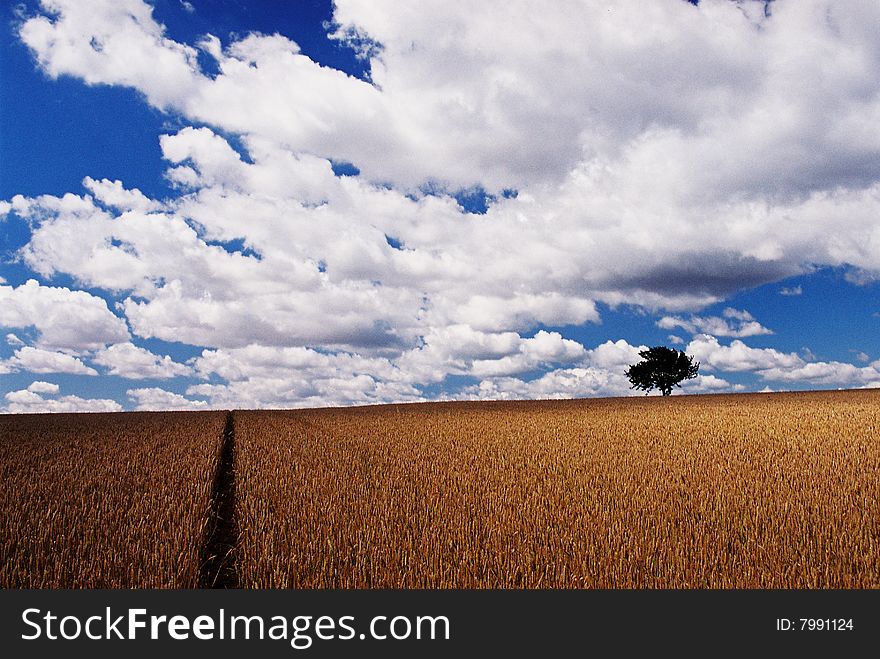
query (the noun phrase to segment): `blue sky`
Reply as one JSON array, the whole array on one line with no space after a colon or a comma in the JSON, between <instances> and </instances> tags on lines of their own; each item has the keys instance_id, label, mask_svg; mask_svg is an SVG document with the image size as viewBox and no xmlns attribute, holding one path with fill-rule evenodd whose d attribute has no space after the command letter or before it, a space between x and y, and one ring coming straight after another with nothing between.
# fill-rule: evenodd
<instances>
[{"instance_id":1,"label":"blue sky","mask_svg":"<svg viewBox=\"0 0 880 659\"><path fill-rule=\"evenodd\" d=\"M684 385L685 393L880 387L880 146L875 125L880 113L880 9L870 3L663 0L641 9L619 4L562 2L540 14L527 2L486 2L474 11L447 2L246 2L56 0L4 4L0 24L0 410L7 412L340 405L440 399L525 398L632 395L623 372L645 346L670 344L700 359L702 376Z\"/></svg>"}]
</instances>

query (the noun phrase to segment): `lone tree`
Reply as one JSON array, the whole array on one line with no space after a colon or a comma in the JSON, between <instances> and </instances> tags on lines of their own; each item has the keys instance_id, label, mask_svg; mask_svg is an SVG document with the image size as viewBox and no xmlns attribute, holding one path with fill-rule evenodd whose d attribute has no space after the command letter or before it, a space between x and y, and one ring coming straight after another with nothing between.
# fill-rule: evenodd
<instances>
[{"instance_id":1,"label":"lone tree","mask_svg":"<svg viewBox=\"0 0 880 659\"><path fill-rule=\"evenodd\" d=\"M639 352L643 360L637 364L629 366L625 373L632 384L631 388L644 390L648 392L655 388L659 389L663 396L670 395L674 387L679 387L682 381L697 377L700 362L694 363L693 358L681 351L661 346L656 346Z\"/></svg>"}]
</instances>

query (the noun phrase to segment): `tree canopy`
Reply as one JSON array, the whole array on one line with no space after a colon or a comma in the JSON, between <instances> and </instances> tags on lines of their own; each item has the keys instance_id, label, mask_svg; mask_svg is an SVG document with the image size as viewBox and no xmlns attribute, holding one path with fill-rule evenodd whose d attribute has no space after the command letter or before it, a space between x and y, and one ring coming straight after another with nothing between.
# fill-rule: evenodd
<instances>
[{"instance_id":1,"label":"tree canopy","mask_svg":"<svg viewBox=\"0 0 880 659\"><path fill-rule=\"evenodd\" d=\"M631 388L643 390L647 393L656 388L665 396L670 395L674 387L679 387L682 381L696 377L699 369L699 362L694 363L693 358L681 351L661 346L657 346L638 352L642 359L639 363L630 366L625 373L632 384Z\"/></svg>"}]
</instances>

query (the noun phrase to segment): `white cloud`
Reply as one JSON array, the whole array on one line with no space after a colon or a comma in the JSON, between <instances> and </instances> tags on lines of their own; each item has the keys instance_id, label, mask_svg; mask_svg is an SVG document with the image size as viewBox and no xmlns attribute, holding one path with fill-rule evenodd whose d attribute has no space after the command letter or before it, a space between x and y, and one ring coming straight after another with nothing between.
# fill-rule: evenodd
<instances>
[{"instance_id":1,"label":"white cloud","mask_svg":"<svg viewBox=\"0 0 880 659\"><path fill-rule=\"evenodd\" d=\"M759 374L764 378L772 381L791 382L802 382L814 385L862 386L880 382L880 362L868 366L860 367L845 362L813 362L804 364L796 368L788 369L776 367L764 370Z\"/></svg>"},{"instance_id":2,"label":"white cloud","mask_svg":"<svg viewBox=\"0 0 880 659\"><path fill-rule=\"evenodd\" d=\"M130 389L126 392L129 398L135 402L137 410L146 411L205 409L209 406L204 400L192 400L178 394L159 388L138 388Z\"/></svg>"},{"instance_id":3,"label":"white cloud","mask_svg":"<svg viewBox=\"0 0 880 659\"><path fill-rule=\"evenodd\" d=\"M690 190L742 188L776 191L781 187L804 187L840 173L837 163L849 163L848 176L879 147L870 119L877 111L876 86L876 45L871 28L880 18L873 3L846 4L819 0L777 1L772 18L757 22L741 10L744 3L706 2L697 7L674 1L652 3L649 8L566 1L536 10L529 2L484 2L477 9L439 0L412 2L341 0L333 7L340 40L352 36L381 44L370 61L374 86L314 63L283 36L246 35L223 49L205 48L217 58L221 73L215 78L199 74L194 48L170 40L151 16L151 7L139 1L88 3L54 0L43 5L55 13L26 20L20 33L49 75L70 74L88 82L135 86L157 107L171 106L188 117L240 133L272 138L292 150L352 161L372 178L412 185L438 179L466 186L481 181L492 188L523 187L545 179L559 180L586 158L613 159L625 144L643 165L662 152L674 155L660 184L690 182ZM807 39L814 47L798 48Z\"/></svg>"},{"instance_id":4,"label":"white cloud","mask_svg":"<svg viewBox=\"0 0 880 659\"><path fill-rule=\"evenodd\" d=\"M715 337L705 335L697 335L686 347L686 353L693 356L705 368L736 372L741 371L755 371L776 368L789 370L799 368L805 364L802 358L793 353L783 353L771 348L753 348L738 340L732 341L729 346L722 346Z\"/></svg>"},{"instance_id":5,"label":"white cloud","mask_svg":"<svg viewBox=\"0 0 880 659\"><path fill-rule=\"evenodd\" d=\"M108 374L133 379L141 379L150 378L163 379L189 375L193 372L188 366L173 361L170 356L160 356L131 343L119 343L98 351L92 361L96 364L108 368Z\"/></svg>"},{"instance_id":6,"label":"white cloud","mask_svg":"<svg viewBox=\"0 0 880 659\"><path fill-rule=\"evenodd\" d=\"M465 399L559 399L579 397L614 396L630 396L635 395L625 374L627 367L641 360L639 352L647 346L633 346L622 340L608 341L584 353L581 366L553 369L534 379L525 379L510 377L491 377L483 379L479 384L466 387L454 398ZM683 385L686 391L695 393L743 389L713 375L701 375Z\"/></svg>"},{"instance_id":7,"label":"white cloud","mask_svg":"<svg viewBox=\"0 0 880 659\"><path fill-rule=\"evenodd\" d=\"M630 383L622 373L594 367L574 367L576 368L559 369L549 372L536 379L528 381L509 377L492 378L481 381L478 385L465 388L456 398L467 399L505 400L516 399L562 399L582 397L634 395L630 388Z\"/></svg>"},{"instance_id":8,"label":"white cloud","mask_svg":"<svg viewBox=\"0 0 880 659\"><path fill-rule=\"evenodd\" d=\"M648 346L632 346L622 338L614 342L608 341L589 351L588 358L589 363L600 368L624 371L629 365L636 363L641 360L640 351L645 350Z\"/></svg>"},{"instance_id":9,"label":"white cloud","mask_svg":"<svg viewBox=\"0 0 880 659\"><path fill-rule=\"evenodd\" d=\"M82 185L91 192L97 200L106 206L122 211L129 211L134 210L143 212L162 210L162 204L148 198L138 190L126 190L120 180L112 181L105 179L98 181L86 176Z\"/></svg>"},{"instance_id":10,"label":"white cloud","mask_svg":"<svg viewBox=\"0 0 880 659\"><path fill-rule=\"evenodd\" d=\"M753 348L738 340L733 340L729 346L722 346L716 338L700 334L687 347L687 352L701 362L701 367L733 372L752 371L765 380L789 383L802 383L810 385L859 386L880 380L880 360L862 367L842 362L806 361L795 353L785 353L769 348ZM810 354L810 359L816 358Z\"/></svg>"},{"instance_id":11,"label":"white cloud","mask_svg":"<svg viewBox=\"0 0 880 659\"><path fill-rule=\"evenodd\" d=\"M337 18L346 30L380 34L384 49L374 69L382 77L381 90L312 63L281 37L249 36L218 54L225 68L216 80L196 75L194 84L180 87L176 104L192 117L243 135L254 162L251 166L207 128L186 128L163 139L164 154L202 192L182 209L201 218L206 234L252 238L259 251L272 248L253 234L273 235L276 252L307 225L313 242L286 261L302 265L325 260L333 276L383 281L418 274L413 284L477 278L488 289L510 281L509 291L526 288L509 311L511 296L471 295L448 306L466 315L452 320L483 328L498 322L515 329L596 319L590 298L664 306L705 304L741 284L761 283L798 270L804 261L877 263L857 242L828 244L828 225L842 222L846 205L849 231L866 238L872 230L872 195L831 186L834 191L768 205L693 197L692 171L670 181L658 179L651 149L686 148L697 152L673 159L702 173L719 171L701 161L715 156L702 144L727 137L740 115L768 103L762 78L774 73L766 58L786 60L793 27L814 29L830 48L864 48L863 40L839 41L809 9L800 14L780 12L758 32L737 9L669 3L645 13L561 4L537 18L523 5L505 6L503 39L497 28L498 13L489 9L455 18L460 9L444 5L433 8L444 21L399 20L413 9L364 4L337 3ZM395 180L390 167L418 180L457 179L470 162L457 148L465 149L481 162L461 184L490 183L486 176L523 191L518 199L497 204L483 223L464 222L438 203L409 223L388 214L415 211L405 198L385 189L376 194L356 182L335 180L327 162L306 153L353 161L381 181ZM108 267L112 250L99 250L99 260L108 266L103 283L141 278L174 280L168 273L145 273L144 262L156 258L138 245L139 260L116 253L117 268ZM680 45L658 77L675 95L645 84L644 60L658 67L656 45L661 33L678 36ZM60 3L62 17L42 28L70 36L71 48L94 49L84 37L74 37L73 25L87 25L75 3ZM107 19L132 11L142 29L141 41L178 54L180 49L157 38L162 28L149 22L149 9L126 5L107 14ZM349 145L387 137L389 124L407 131L424 116L430 125L405 134L399 144L369 149L359 158L345 152ZM536 34L584 30L589 24L597 34L548 51ZM334 207L345 212L362 206L383 231L362 237L355 215L335 226ZM510 150L523 154L528 175L498 172L511 166ZM410 249L395 255L382 243L385 233L395 233ZM307 218L312 216L346 240L336 247ZM616 97L604 78L611 70L630 92ZM236 219L274 215L276 220L256 229ZM140 306L131 310L150 332L155 322ZM622 68L595 67L597 54L618 62ZM743 124L752 141L768 138L753 124ZM377 102L377 128L361 125ZM553 141L533 131L535 125L553 126ZM304 121L277 121L288 112L308 114ZM725 47L713 42L712 28L725 30ZM748 178L762 159L749 150ZM815 90L805 86L789 101L798 103ZM504 91L509 78L511 94L485 98L486 90ZM418 233L436 232L447 223L449 231L422 241ZM139 85L135 76L124 82L107 73L105 82ZM453 149L449 159L433 156L434 148ZM55 47L31 45L52 60ZM465 60L469 66L450 68L450 55ZM410 113L399 121L387 121L386 113ZM302 203L328 202L328 207L301 208ZM817 223L796 219L813 215L827 218ZM594 20L571 21L575 10ZM497 121L506 138L491 137ZM93 75L68 63L71 74ZM535 306L550 293L558 301ZM434 70L428 90L423 71ZM163 316L181 311L156 308ZM852 75L874 75L856 67ZM463 128L471 139L455 139ZM442 33L442 49L433 39Z\"/></svg>"},{"instance_id":12,"label":"white cloud","mask_svg":"<svg viewBox=\"0 0 880 659\"><path fill-rule=\"evenodd\" d=\"M802 287L799 285L792 287L782 287L779 291L780 295L787 296L798 296L802 295Z\"/></svg>"},{"instance_id":13,"label":"white cloud","mask_svg":"<svg viewBox=\"0 0 880 659\"><path fill-rule=\"evenodd\" d=\"M40 394L40 393L47 394L57 394L60 388L57 384L41 381L34 381L27 387L27 391L30 392Z\"/></svg>"},{"instance_id":14,"label":"white cloud","mask_svg":"<svg viewBox=\"0 0 880 659\"><path fill-rule=\"evenodd\" d=\"M850 350L854 355L857 361L864 363L871 361L871 359L869 355L863 351L857 350Z\"/></svg>"},{"instance_id":15,"label":"white cloud","mask_svg":"<svg viewBox=\"0 0 880 659\"><path fill-rule=\"evenodd\" d=\"M509 375L534 369L540 366L555 363L568 363L578 360L586 354L582 345L574 341L565 339L558 333L541 330L533 338L518 339L515 353L488 359L475 359L464 372L477 377Z\"/></svg>"},{"instance_id":16,"label":"white cloud","mask_svg":"<svg viewBox=\"0 0 880 659\"><path fill-rule=\"evenodd\" d=\"M716 336L744 338L752 336L772 334L773 332L760 324L747 311L727 308L723 312L723 318L715 316L703 317L693 315L687 318L683 318L675 316L664 316L657 322L657 326L664 329L671 329L680 328L692 334L707 334Z\"/></svg>"},{"instance_id":17,"label":"white cloud","mask_svg":"<svg viewBox=\"0 0 880 659\"><path fill-rule=\"evenodd\" d=\"M204 377L215 375L228 381L224 385L207 384L191 386L186 393L210 397L215 406L262 406L284 407L329 404L359 404L414 401L423 399L414 384L442 381L449 374L482 377L512 374L582 359L588 354L579 343L562 338L558 333L542 331L530 338L523 338L515 333L489 334L478 332L465 326L451 326L444 331L427 337L424 345L394 358L377 357L369 358L347 353L328 354L305 348L277 348L254 345L243 348L206 351L194 361L194 368Z\"/></svg>"},{"instance_id":18,"label":"white cloud","mask_svg":"<svg viewBox=\"0 0 880 659\"><path fill-rule=\"evenodd\" d=\"M5 368L7 372L23 371L33 373L60 373L95 376L99 374L96 370L86 365L80 359L68 354L26 346L15 351L12 357L0 363L0 367Z\"/></svg>"},{"instance_id":19,"label":"white cloud","mask_svg":"<svg viewBox=\"0 0 880 659\"><path fill-rule=\"evenodd\" d=\"M187 395L208 397L213 407L260 408L287 408L406 402L425 400L412 386L401 382L387 381L365 374L326 377L312 381L302 374L290 373L282 377L252 377L223 384L201 384L188 387L186 391Z\"/></svg>"},{"instance_id":20,"label":"white cloud","mask_svg":"<svg viewBox=\"0 0 880 659\"><path fill-rule=\"evenodd\" d=\"M26 389L22 390L8 392L4 395L5 399L11 402L24 405L36 402L41 402L44 400L36 392L32 392Z\"/></svg>"},{"instance_id":21,"label":"white cloud","mask_svg":"<svg viewBox=\"0 0 880 659\"><path fill-rule=\"evenodd\" d=\"M100 348L106 344L126 340L129 335L124 321L112 313L104 300L83 291L74 291L67 288L43 286L32 279L17 287L0 286L0 326L19 328L34 327L38 330L37 347L80 352ZM63 249L64 245L58 244L55 249Z\"/></svg>"},{"instance_id":22,"label":"white cloud","mask_svg":"<svg viewBox=\"0 0 880 659\"><path fill-rule=\"evenodd\" d=\"M706 375L699 375L695 378L681 382L681 389L686 393L709 393L732 392L745 391L745 386L740 384L732 384L728 381L711 374Z\"/></svg>"},{"instance_id":23,"label":"white cloud","mask_svg":"<svg viewBox=\"0 0 880 659\"><path fill-rule=\"evenodd\" d=\"M206 351L194 361L195 368L204 377L217 375L227 380L226 384L200 384L189 387L186 394L209 397L214 407L291 407L412 401L421 398L417 390L407 382L407 375L385 358L367 358L354 354L341 353L329 354L305 348L292 347L282 348L253 345L237 349Z\"/></svg>"},{"instance_id":24,"label":"white cloud","mask_svg":"<svg viewBox=\"0 0 880 659\"><path fill-rule=\"evenodd\" d=\"M107 399L88 399L71 395L48 399L44 398L37 393L29 390L20 390L6 393L5 398L8 402L3 411L7 413L35 413L90 412L115 412L122 411L122 406L115 401Z\"/></svg>"},{"instance_id":25,"label":"white cloud","mask_svg":"<svg viewBox=\"0 0 880 659\"><path fill-rule=\"evenodd\" d=\"M531 395L622 390L619 371L638 349L620 341L588 349L549 331L524 339L539 329L600 321L596 303L637 305L662 315L658 325L695 334L689 346L710 370L793 372L807 364L801 357L734 341L728 347L705 335L740 338L771 333L746 312L728 308L720 317L693 315L737 290L781 280L821 265L852 267L865 282L880 270L880 144L875 126L880 118L880 49L871 26L880 21L880 7L870 3L777 0L771 19L750 10L750 3L669 1L639 5L562 1L540 8L524 1L479 3L336 1L337 38L370 56L371 81L358 80L314 62L281 35L206 36L195 46L172 41L144 2L44 0L41 13L22 23L20 35L47 74L133 88L189 126L159 139L176 197L159 202L120 181L83 179L89 194L14 198L0 207L27 220L34 231L20 257L40 275L68 274L85 286L118 293L133 335L206 347L194 368L227 380L193 385L213 402L288 405L418 399L418 385L442 382L448 375L471 375L490 383L474 395L521 391ZM98 352L95 362L127 377L173 377L186 368L135 349L124 323L86 292L61 294L74 311L16 310L12 327L37 327L37 349ZM516 198L498 197L482 216L466 214L445 191L476 185L495 193L514 187ZM362 171L358 177L335 177L329 160L351 162ZM197 48L216 60L220 74L207 76L198 69ZM538 368L554 370L534 381L509 378ZM722 387L708 376L696 386ZM436 197L418 190L431 183Z\"/></svg>"},{"instance_id":26,"label":"white cloud","mask_svg":"<svg viewBox=\"0 0 880 659\"><path fill-rule=\"evenodd\" d=\"M8 333L5 338L8 345L19 346L25 345L24 341L19 338L18 336L13 333Z\"/></svg>"},{"instance_id":27,"label":"white cloud","mask_svg":"<svg viewBox=\"0 0 880 659\"><path fill-rule=\"evenodd\" d=\"M79 77L89 85L108 84L131 86L143 92L151 103L161 108L173 106L197 80L197 58L195 49L177 43L165 37L162 28L152 19L152 8L139 0L97 0L87 3L76 0L40 0L45 13L25 21L20 30L21 39L36 55L42 69L53 78L63 75Z\"/></svg>"},{"instance_id":28,"label":"white cloud","mask_svg":"<svg viewBox=\"0 0 880 659\"><path fill-rule=\"evenodd\" d=\"M298 347L280 348L257 345L251 345L243 348L224 350L206 350L194 362L196 370L204 376L215 374L228 380L235 380L250 377L276 377L285 375L291 372L320 373L352 373L360 371L376 371L388 365L387 361L366 359L355 355L322 353L311 349Z\"/></svg>"}]
</instances>

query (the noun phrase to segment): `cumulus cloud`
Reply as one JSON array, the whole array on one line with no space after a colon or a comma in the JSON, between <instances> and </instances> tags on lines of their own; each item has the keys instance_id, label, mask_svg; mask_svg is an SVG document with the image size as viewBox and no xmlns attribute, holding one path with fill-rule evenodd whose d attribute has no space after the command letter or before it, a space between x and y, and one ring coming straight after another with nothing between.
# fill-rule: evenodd
<instances>
[{"instance_id":1,"label":"cumulus cloud","mask_svg":"<svg viewBox=\"0 0 880 659\"><path fill-rule=\"evenodd\" d=\"M649 9L567 1L536 11L530 2L482 3L479 11L439 0L415 3L339 0L334 8L338 39L356 46L371 42L371 84L319 65L301 53L297 44L280 35L246 35L222 48L202 46L216 59L221 72L215 78L200 73L194 47L169 40L146 4L136 0L85 4L69 0L44 2L52 12L29 19L20 34L49 75L71 74L88 82L125 85L141 90L152 104L239 133L270 137L292 150L345 159L372 177L413 185L439 178L465 187L479 181L492 188L527 185L550 178L558 180L586 157L599 159L619 157L621 145L631 145L632 156L647 165L662 152L676 154L670 175L680 184L691 177L693 189L738 187L774 191L786 186L809 187L841 173L836 163L851 164L845 175L858 181L877 174L868 157L878 144L864 118L876 109L876 98L860 92L876 82L876 43L868 27L879 19L871 2L848 7L826 0L777 2L772 18L757 22L736 3L706 2L697 7L674 1L652 3ZM839 127L825 132L813 130L823 120ZM814 48L798 48L808 34Z\"/></svg>"},{"instance_id":2,"label":"cumulus cloud","mask_svg":"<svg viewBox=\"0 0 880 659\"><path fill-rule=\"evenodd\" d=\"M329 354L306 348L278 348L255 345L229 350L207 350L192 363L202 377L218 376L226 380L227 384L201 384L190 387L186 393L210 397L214 405L236 404L247 406L269 406L284 407L326 404L365 404L383 402L410 402L424 399L415 385L430 382L441 382L448 374L484 378L546 368L554 364L582 360L589 354L580 343L562 338L557 332L540 331L534 337L523 338L513 332L491 334L479 332L465 326L452 326L426 338L425 344L395 357L368 357L347 353Z\"/></svg>"},{"instance_id":3,"label":"cumulus cloud","mask_svg":"<svg viewBox=\"0 0 880 659\"><path fill-rule=\"evenodd\" d=\"M556 363L569 363L577 360L586 354L582 345L574 341L565 339L558 332L548 332L541 330L534 337L521 340L516 353L512 355L507 355L499 359L475 360L469 372L474 377L483 377L491 375L509 375L535 369L540 366Z\"/></svg>"},{"instance_id":4,"label":"cumulus cloud","mask_svg":"<svg viewBox=\"0 0 880 659\"><path fill-rule=\"evenodd\" d=\"M587 361L592 365L603 369L620 370L641 360L640 351L646 350L647 346L634 346L622 339L613 342L609 340L589 351Z\"/></svg>"},{"instance_id":5,"label":"cumulus cloud","mask_svg":"<svg viewBox=\"0 0 880 659\"><path fill-rule=\"evenodd\" d=\"M163 379L189 375L192 371L188 366L173 361L170 356L160 356L131 343L121 343L112 345L97 352L93 359L93 363L108 368L108 374L131 379L144 379L148 378Z\"/></svg>"},{"instance_id":6,"label":"cumulus cloud","mask_svg":"<svg viewBox=\"0 0 880 659\"><path fill-rule=\"evenodd\" d=\"M696 358L700 363L702 367L734 372L743 371L761 371L772 369L788 370L799 368L805 364L804 360L795 353L783 353L771 348L753 348L738 340L734 340L728 346L721 345L717 338L706 335L698 335L687 345L686 352Z\"/></svg>"},{"instance_id":7,"label":"cumulus cloud","mask_svg":"<svg viewBox=\"0 0 880 659\"><path fill-rule=\"evenodd\" d=\"M205 35L196 45L175 42L142 0L43 0L40 11L22 21L19 35L46 74L136 89L151 105L190 125L158 138L175 195L159 202L117 180L84 178L85 193L11 198L0 210L27 220L33 232L19 257L43 278L59 274L120 297L120 319L96 295L36 284L0 288L14 303L0 306L2 325L37 329L36 350L84 355L123 378L185 376L187 367L138 349L128 333L205 348L192 367L204 380L189 389L214 404L259 406L418 400L424 387L457 375L479 380L465 395L496 396L619 393L629 389L619 369L637 359L637 348L621 341L588 348L548 329L601 321L597 304L633 305L660 316L659 327L693 334L687 350L716 371L796 372L820 382L803 357L749 346L739 339L772 333L746 312L729 308L720 316L699 315L700 310L743 288L780 281L822 265L844 266L866 283L880 270L880 141L875 127L880 114L880 50L872 28L880 19L876 3L777 0L769 18L752 2L657 2L638 7L566 0L540 8L524 1L479 3L337 0L331 36L369 60L369 80L357 79L310 60L293 41L279 34ZM451 193L482 188L492 195L484 215L466 214ZM360 176L335 176L331 162L352 162ZM708 375L688 386L722 390L721 377ZM198 57L213 58L217 73L202 72ZM12 357L1 368L22 368ZM737 339L724 346L713 336Z\"/></svg>"},{"instance_id":8,"label":"cumulus cloud","mask_svg":"<svg viewBox=\"0 0 880 659\"><path fill-rule=\"evenodd\" d=\"M843 362L806 361L795 353L785 353L769 348L753 348L736 339L727 346L722 345L715 337L701 335L694 338L687 346L687 352L697 358L705 368L733 372L753 371L764 380L786 383L801 383L810 385L863 386L880 380L880 360L861 367ZM816 358L810 354L810 359Z\"/></svg>"},{"instance_id":9,"label":"cumulus cloud","mask_svg":"<svg viewBox=\"0 0 880 659\"><path fill-rule=\"evenodd\" d=\"M348 378L327 378L313 384L295 376L280 378L253 378L221 384L202 384L189 386L186 391L187 395L208 397L213 407L260 408L270 408L275 409L406 402L426 400L410 387L392 382L384 382L367 374Z\"/></svg>"},{"instance_id":10,"label":"cumulus cloud","mask_svg":"<svg viewBox=\"0 0 880 659\"><path fill-rule=\"evenodd\" d=\"M795 368L788 369L775 367L764 370L759 374L765 379L784 382L804 382L814 385L857 386L873 385L880 382L880 362L876 362L867 366L859 367L848 363L832 361L833 362L817 362L807 363Z\"/></svg>"},{"instance_id":11,"label":"cumulus cloud","mask_svg":"<svg viewBox=\"0 0 880 659\"><path fill-rule=\"evenodd\" d=\"M41 381L34 381L27 387L27 391L30 392L40 394L57 394L60 388L57 384Z\"/></svg>"},{"instance_id":12,"label":"cumulus cloud","mask_svg":"<svg viewBox=\"0 0 880 659\"><path fill-rule=\"evenodd\" d=\"M584 347L575 341L565 339L557 332L540 331L530 338L523 338L515 332L492 333L476 330L468 325L459 324L436 330L424 338L423 345L404 354L393 363L416 380L427 381L439 381L449 374L483 377L491 375L508 375L535 369L549 364L571 362L581 359L586 353Z\"/></svg>"},{"instance_id":13,"label":"cumulus cloud","mask_svg":"<svg viewBox=\"0 0 880 659\"><path fill-rule=\"evenodd\" d=\"M620 396L633 395L629 382L623 374L595 367L576 367L551 371L535 379L526 381L522 379L506 377L487 379L476 385L465 388L456 398L469 399L503 400L520 399L564 399L571 398L615 395Z\"/></svg>"},{"instance_id":14,"label":"cumulus cloud","mask_svg":"<svg viewBox=\"0 0 880 659\"><path fill-rule=\"evenodd\" d=\"M725 337L747 337L774 333L756 321L751 314L744 310L738 310L731 308L726 308L723 312L723 317L712 316L704 317L693 315L687 318L683 318L675 316L665 316L657 321L657 326L664 329L673 329L680 328L691 334L706 334Z\"/></svg>"},{"instance_id":15,"label":"cumulus cloud","mask_svg":"<svg viewBox=\"0 0 880 659\"><path fill-rule=\"evenodd\" d=\"M726 380L715 375L709 374L707 375L698 375L693 379L684 381L681 385L682 390L686 393L712 393L735 392L744 391L746 386L739 384L732 384Z\"/></svg>"},{"instance_id":16,"label":"cumulus cloud","mask_svg":"<svg viewBox=\"0 0 880 659\"><path fill-rule=\"evenodd\" d=\"M798 296L802 295L802 287L799 285L791 287L782 287L779 291L780 295L785 296Z\"/></svg>"},{"instance_id":17,"label":"cumulus cloud","mask_svg":"<svg viewBox=\"0 0 880 659\"><path fill-rule=\"evenodd\" d=\"M159 388L144 388L130 389L126 392L128 397L134 401L137 410L146 411L175 410L195 410L208 408L208 404L202 400L192 400L178 394Z\"/></svg>"},{"instance_id":18,"label":"cumulus cloud","mask_svg":"<svg viewBox=\"0 0 880 659\"><path fill-rule=\"evenodd\" d=\"M93 194L95 199L106 206L122 211L136 210L146 212L162 209L162 204L148 198L138 190L126 190L120 180L112 181L105 179L98 181L86 176L82 185Z\"/></svg>"},{"instance_id":19,"label":"cumulus cloud","mask_svg":"<svg viewBox=\"0 0 880 659\"><path fill-rule=\"evenodd\" d=\"M33 373L61 373L77 375L87 375L94 376L98 375L96 370L88 366L80 359L69 354L36 348L29 346L24 346L14 352L13 356L6 360L0 362L0 368L5 368L7 372L23 371Z\"/></svg>"},{"instance_id":20,"label":"cumulus cloud","mask_svg":"<svg viewBox=\"0 0 880 659\"><path fill-rule=\"evenodd\" d=\"M140 0L98 0L86 3L76 0L41 0L44 13L25 20L20 29L20 38L34 52L42 69L53 78L63 75L77 76L90 85L113 84L133 87L144 93L150 102L161 108L172 107L197 79L197 52L194 48L177 43L165 37L163 28L153 20L151 7Z\"/></svg>"},{"instance_id":21,"label":"cumulus cloud","mask_svg":"<svg viewBox=\"0 0 880 659\"><path fill-rule=\"evenodd\" d=\"M170 105L187 117L243 136L249 150L274 149L355 163L365 177L411 189L435 180L456 187L516 188L575 200L597 198L578 213L581 226L593 216L607 226L626 222L621 214L639 200L639 232L621 246L637 245L647 226L653 238L667 234L694 246L700 236L712 236L716 255L729 259L724 273L715 258L715 288L727 288L726 277L744 278L743 268L764 280L797 270L813 250L827 259L860 253L858 244L832 241L823 229L844 222L840 213L826 219L815 236L765 229L791 222L804 229L805 198L817 192L812 204L853 205L858 212L846 222L849 234L871 232L865 218L875 194L857 195L876 181L878 143L870 119L878 111L876 43L865 27L880 19L870 3L844 7L828 0L783 1L758 25L740 3L706 2L697 7L676 0L652 4L650 10L562 1L537 13L528 2L483 3L479 11L444 2L415 3L343 1L335 3L336 38L377 44L370 58L372 85L317 64L301 53L297 44L279 35L247 35L222 47L215 36L199 45L218 61L219 76L201 74L192 47L169 40L146 4L134 0L98 6L53 0L54 16L37 16L24 23L20 34L49 74L66 73L88 81L134 86L159 108ZM693 271L665 252L657 269L694 284L705 267ZM877 268L866 251L854 265ZM798 48L807 34L815 48ZM123 41L133 53L108 46Z\"/></svg>"},{"instance_id":22,"label":"cumulus cloud","mask_svg":"<svg viewBox=\"0 0 880 659\"><path fill-rule=\"evenodd\" d=\"M204 383L188 387L186 394L207 397L215 407L293 407L414 401L422 399L418 391L408 380L408 375L384 357L367 358L356 354L344 353L330 354L306 348L251 345L243 348L226 350L207 350L194 361L194 367L202 377L218 376L228 381L223 384Z\"/></svg>"},{"instance_id":23,"label":"cumulus cloud","mask_svg":"<svg viewBox=\"0 0 880 659\"><path fill-rule=\"evenodd\" d=\"M125 322L110 311L103 299L82 291L71 290L67 288L43 286L33 279L17 287L0 285L0 326L15 328L35 327L38 333L37 346L41 348L80 352L100 348L106 344L126 340L129 335ZM63 244L58 244L55 249L63 249ZM15 337L11 342L15 343L19 338Z\"/></svg>"},{"instance_id":24,"label":"cumulus cloud","mask_svg":"<svg viewBox=\"0 0 880 659\"><path fill-rule=\"evenodd\" d=\"M525 398L530 399L562 399L580 397L611 396L631 396L635 395L625 374L626 367L640 360L639 350L644 350L647 346L633 346L622 340L608 341L584 353L581 366L554 369L532 379L508 377L493 377L484 379L478 384L466 387L454 398L463 399L479 399L502 400ZM731 391L740 391L745 388L741 385L734 385L720 377L710 374L700 376L681 385L685 393L697 393Z\"/></svg>"},{"instance_id":25,"label":"cumulus cloud","mask_svg":"<svg viewBox=\"0 0 880 659\"><path fill-rule=\"evenodd\" d=\"M122 406L115 401L108 399L90 399L72 395L61 396L57 398L46 398L29 389L7 392L4 397L7 402L2 411L9 413L51 413L74 412L115 412L122 411Z\"/></svg>"}]
</instances>

